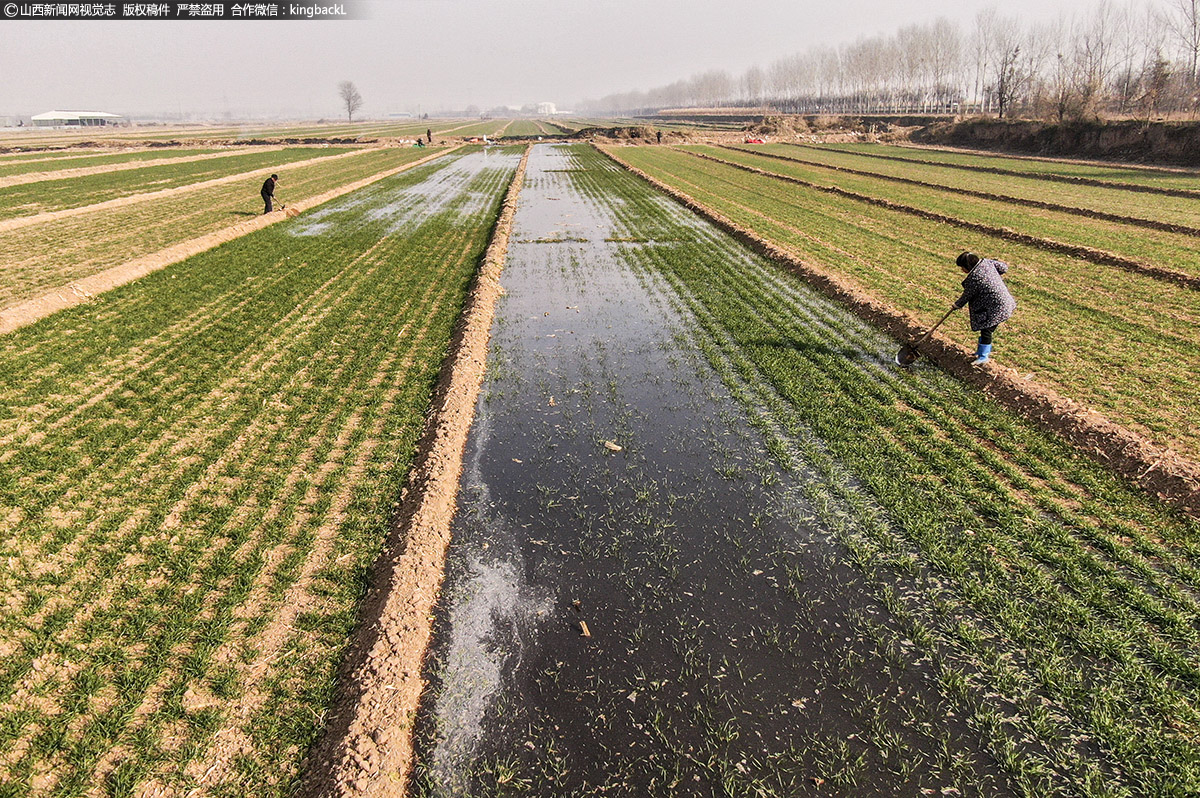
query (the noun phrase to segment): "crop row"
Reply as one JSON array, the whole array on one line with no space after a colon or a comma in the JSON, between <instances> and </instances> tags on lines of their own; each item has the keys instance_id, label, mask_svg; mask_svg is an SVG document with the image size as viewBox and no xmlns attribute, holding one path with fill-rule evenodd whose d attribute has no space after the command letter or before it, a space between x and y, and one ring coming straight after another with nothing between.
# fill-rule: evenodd
<instances>
[{"instance_id":1,"label":"crop row","mask_svg":"<svg viewBox=\"0 0 1200 798\"><path fill-rule=\"evenodd\" d=\"M1048 186L1043 182L1018 177L981 174L967 175L960 171L925 165L879 160L830 150L804 151L784 145L766 145L758 147L726 146L726 151L755 152L781 160L872 179L898 182L929 189L937 189L969 197L994 200L1023 206L1187 235L1200 235L1200 230L1192 226L1198 218L1193 202L1162 196L1131 195L1118 189L1067 186L1062 184ZM1166 221L1169 216L1181 221Z\"/></svg>"},{"instance_id":2,"label":"crop row","mask_svg":"<svg viewBox=\"0 0 1200 798\"><path fill-rule=\"evenodd\" d=\"M908 643L932 659L944 692L956 702L1011 780L1024 795L1186 795L1200 788L1200 757L1193 743L1200 730L1200 567L1200 524L1166 511L1092 462L936 369L898 370L889 361L896 344L707 226L694 224L691 241L630 247L628 261L670 283L695 322L693 338L757 425L780 463L808 478L802 487L821 524L837 535L902 627ZM594 168L578 175L579 180L603 180L619 198L612 207L630 240L651 241L687 213L664 203L631 177Z\"/></svg>"},{"instance_id":3,"label":"crop row","mask_svg":"<svg viewBox=\"0 0 1200 798\"><path fill-rule=\"evenodd\" d=\"M69 282L181 242L220 230L261 213L262 205L258 194L261 180L251 179L212 186L151 202L140 202L0 233L0 308L60 287ZM301 168L281 167L277 197L286 203L299 201L426 156L429 151L412 148L389 148L368 151L348 158L334 159Z\"/></svg>"},{"instance_id":4,"label":"crop row","mask_svg":"<svg viewBox=\"0 0 1200 798\"><path fill-rule=\"evenodd\" d=\"M828 170L730 149L686 148L695 155L810 188L814 188L938 222L980 232L999 238L1200 289L1200 271L1187 253L1191 236L1177 230L1163 234L1134 229L1127 223L1101 219L1085 219L1055 211L1025 214L1014 220L1014 206L1003 198L974 198L928 186L897 186L878 178ZM1095 243L1110 245L1111 249L1096 248ZM1168 267L1156 265L1166 260Z\"/></svg>"},{"instance_id":5,"label":"crop row","mask_svg":"<svg viewBox=\"0 0 1200 798\"><path fill-rule=\"evenodd\" d=\"M1020 303L1016 315L1001 328L996 347L999 360L1151 438L1194 456L1200 445L1195 429L1197 388L1190 376L1198 311L1194 291L973 232L956 229L867 204L798 187L659 148L627 148L622 157L796 255L849 278L892 307L924 319L936 318L960 292L961 275L953 261L966 248L1014 264L1006 278ZM971 334L952 319L948 334L967 349L975 348Z\"/></svg>"},{"instance_id":6,"label":"crop row","mask_svg":"<svg viewBox=\"0 0 1200 798\"><path fill-rule=\"evenodd\" d=\"M34 157L12 158L0 157L0 178L43 172L122 164L132 164L159 160L219 153L238 154L242 153L222 148L188 149L161 148L129 152L121 151L104 153L72 154L68 153L40 154L30 154Z\"/></svg>"},{"instance_id":7,"label":"crop row","mask_svg":"<svg viewBox=\"0 0 1200 798\"><path fill-rule=\"evenodd\" d=\"M510 120L498 119L485 121L468 124L460 127L456 127L453 131L453 135L461 137L476 136L481 136L486 135L493 138L498 136L510 125Z\"/></svg>"},{"instance_id":8,"label":"crop row","mask_svg":"<svg viewBox=\"0 0 1200 798\"><path fill-rule=\"evenodd\" d=\"M973 172L1034 178L1050 182L1062 182L1119 189L1129 192L1159 193L1167 196L1194 197L1200 194L1200 180L1194 172L1130 166L1100 164L977 153L970 153L940 149L877 145L834 144L830 145L799 145L811 150L830 150L850 152L875 158L967 170Z\"/></svg>"},{"instance_id":9,"label":"crop row","mask_svg":"<svg viewBox=\"0 0 1200 798\"><path fill-rule=\"evenodd\" d=\"M501 135L515 137L528 137L532 136L545 135L546 131L537 120L518 119L510 122Z\"/></svg>"},{"instance_id":10,"label":"crop row","mask_svg":"<svg viewBox=\"0 0 1200 798\"><path fill-rule=\"evenodd\" d=\"M345 149L323 148L288 148L267 152L231 155L219 158L163 165L149 164L142 168L118 172L42 181L0 188L0 219L30 216L45 212L86 206L117 198L186 185L237 174L256 172L262 177L271 172L263 171L300 161L307 161L351 152Z\"/></svg>"},{"instance_id":11,"label":"crop row","mask_svg":"<svg viewBox=\"0 0 1200 798\"><path fill-rule=\"evenodd\" d=\"M3 664L0 668L0 792L80 796L98 785L122 795L149 781L231 795L247 788L285 793L314 735L365 579L403 481L455 320L516 158L485 160L481 155L430 165L382 182L326 209L321 235L312 235L304 217L271 227L108 294L103 305L66 311L0 341L5 417L0 420L0 503ZM430 210L429 191L446 195Z\"/></svg>"}]
</instances>

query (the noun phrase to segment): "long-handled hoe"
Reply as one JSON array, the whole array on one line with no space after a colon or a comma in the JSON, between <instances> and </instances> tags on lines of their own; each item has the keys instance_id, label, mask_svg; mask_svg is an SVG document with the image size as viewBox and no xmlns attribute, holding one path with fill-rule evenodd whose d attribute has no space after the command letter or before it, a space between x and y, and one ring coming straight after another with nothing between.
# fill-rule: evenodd
<instances>
[{"instance_id":1,"label":"long-handled hoe","mask_svg":"<svg viewBox=\"0 0 1200 798\"><path fill-rule=\"evenodd\" d=\"M957 308L952 306L931 329L915 342L904 344L894 357L895 364L907 367L916 362L920 358L920 353L917 347L931 336L941 325Z\"/></svg>"}]
</instances>

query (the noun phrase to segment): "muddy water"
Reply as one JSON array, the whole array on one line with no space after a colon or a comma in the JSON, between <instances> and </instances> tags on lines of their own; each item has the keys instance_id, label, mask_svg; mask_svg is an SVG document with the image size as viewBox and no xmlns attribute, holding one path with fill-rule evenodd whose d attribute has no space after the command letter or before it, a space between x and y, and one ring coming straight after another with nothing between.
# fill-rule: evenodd
<instances>
[{"instance_id":1,"label":"muddy water","mask_svg":"<svg viewBox=\"0 0 1200 798\"><path fill-rule=\"evenodd\" d=\"M428 676L431 682L418 723L418 762L412 786L417 795L794 795L1005 794L1007 787L987 768L980 744L955 717L934 686L931 671L886 643L895 632L836 542L815 524L796 481L804 475L779 469L721 382L688 342L688 324L665 283L628 267L621 253L646 242L622 240L609 213L616 198L583 196L570 178L577 164L567 148L535 147L517 213L489 355L489 376L473 427ZM692 234L682 220L663 240L687 241Z\"/></svg>"},{"instance_id":2,"label":"muddy water","mask_svg":"<svg viewBox=\"0 0 1200 798\"><path fill-rule=\"evenodd\" d=\"M521 156L519 148L488 148L448 156L422 168L428 171L419 183L406 187L403 192L395 192L386 181L305 214L289 230L291 235L302 237L322 235L339 225L339 217L350 211L366 206L371 208L364 216L369 222L383 222L389 235L414 227L443 211L454 210L464 218L472 216L494 195L489 192L470 189L471 184L487 171L494 170L512 171ZM391 195L389 201L381 202L380 197L386 192Z\"/></svg>"}]
</instances>

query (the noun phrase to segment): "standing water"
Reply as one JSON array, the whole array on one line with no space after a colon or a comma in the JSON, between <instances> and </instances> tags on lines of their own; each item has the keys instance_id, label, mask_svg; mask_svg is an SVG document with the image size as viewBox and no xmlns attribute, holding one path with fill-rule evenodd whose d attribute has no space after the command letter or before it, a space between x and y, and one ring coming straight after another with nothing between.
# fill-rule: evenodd
<instances>
[{"instance_id":1,"label":"standing water","mask_svg":"<svg viewBox=\"0 0 1200 798\"><path fill-rule=\"evenodd\" d=\"M417 795L860 795L1004 793L973 734L952 715L928 671L887 647L891 624L838 544L818 526L797 482L812 476L781 469L688 335L694 324L667 283L626 257L640 247L702 247L695 221L677 214L650 239L623 234L614 212L624 200L580 179L584 165L567 146L535 146L517 212L490 348L488 376L470 438L421 715L412 788ZM944 756L912 756L910 751L940 746Z\"/></svg>"}]
</instances>

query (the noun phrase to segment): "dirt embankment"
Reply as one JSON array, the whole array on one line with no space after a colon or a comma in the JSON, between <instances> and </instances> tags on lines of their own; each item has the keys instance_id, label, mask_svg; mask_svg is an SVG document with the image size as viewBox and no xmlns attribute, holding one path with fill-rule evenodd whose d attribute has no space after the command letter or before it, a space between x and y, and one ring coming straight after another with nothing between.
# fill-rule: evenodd
<instances>
[{"instance_id":1,"label":"dirt embankment","mask_svg":"<svg viewBox=\"0 0 1200 798\"><path fill-rule=\"evenodd\" d=\"M1107 419L1103 415L1022 376L1014 369L990 363L983 367L970 366L970 352L937 333L920 346L921 351L947 371L982 390L1025 417L1060 436L1144 490L1200 519L1200 465ZM926 332L925 327L915 319L882 302L846 280L800 258L626 162L613 153L601 150L618 165L643 179L759 253L799 274L810 284L899 339L915 340Z\"/></svg>"},{"instance_id":2,"label":"dirt embankment","mask_svg":"<svg viewBox=\"0 0 1200 798\"><path fill-rule=\"evenodd\" d=\"M371 591L364 601L357 633L340 675L340 689L322 737L308 764L303 794L309 798L341 796L402 796L411 766L413 721L424 686L421 669L431 635L431 614L440 588L466 443L486 365L486 350L496 299L503 293L499 281L505 258L514 215L529 156L528 148L509 187L502 209L437 386L434 407L421 440L417 460L401 500L397 521L375 568Z\"/></svg>"},{"instance_id":3,"label":"dirt embankment","mask_svg":"<svg viewBox=\"0 0 1200 798\"><path fill-rule=\"evenodd\" d=\"M1112 266L1134 273L1200 290L1200 277L1160 267L1103 250L1046 239L1005 228L992 226L933 212L884 199L852 192L835 186L826 186L730 161L700 152L685 151L689 155L762 176L851 199L924 219L971 230L1040 249L1086 260L1093 263Z\"/></svg>"},{"instance_id":4,"label":"dirt embankment","mask_svg":"<svg viewBox=\"0 0 1200 798\"><path fill-rule=\"evenodd\" d=\"M640 143L653 144L658 142L658 134L661 133L663 143L682 143L692 140L694 136L678 131L659 130L651 126L625 126L608 128L598 127L589 127L581 129L566 137L570 139L591 141L602 140L625 143Z\"/></svg>"},{"instance_id":5,"label":"dirt embankment","mask_svg":"<svg viewBox=\"0 0 1200 798\"><path fill-rule=\"evenodd\" d=\"M972 119L958 122L944 122L932 124L913 134L913 140L920 143L1043 155L1079 157L1200 166L1200 123L1132 120L1059 123L989 119Z\"/></svg>"}]
</instances>

